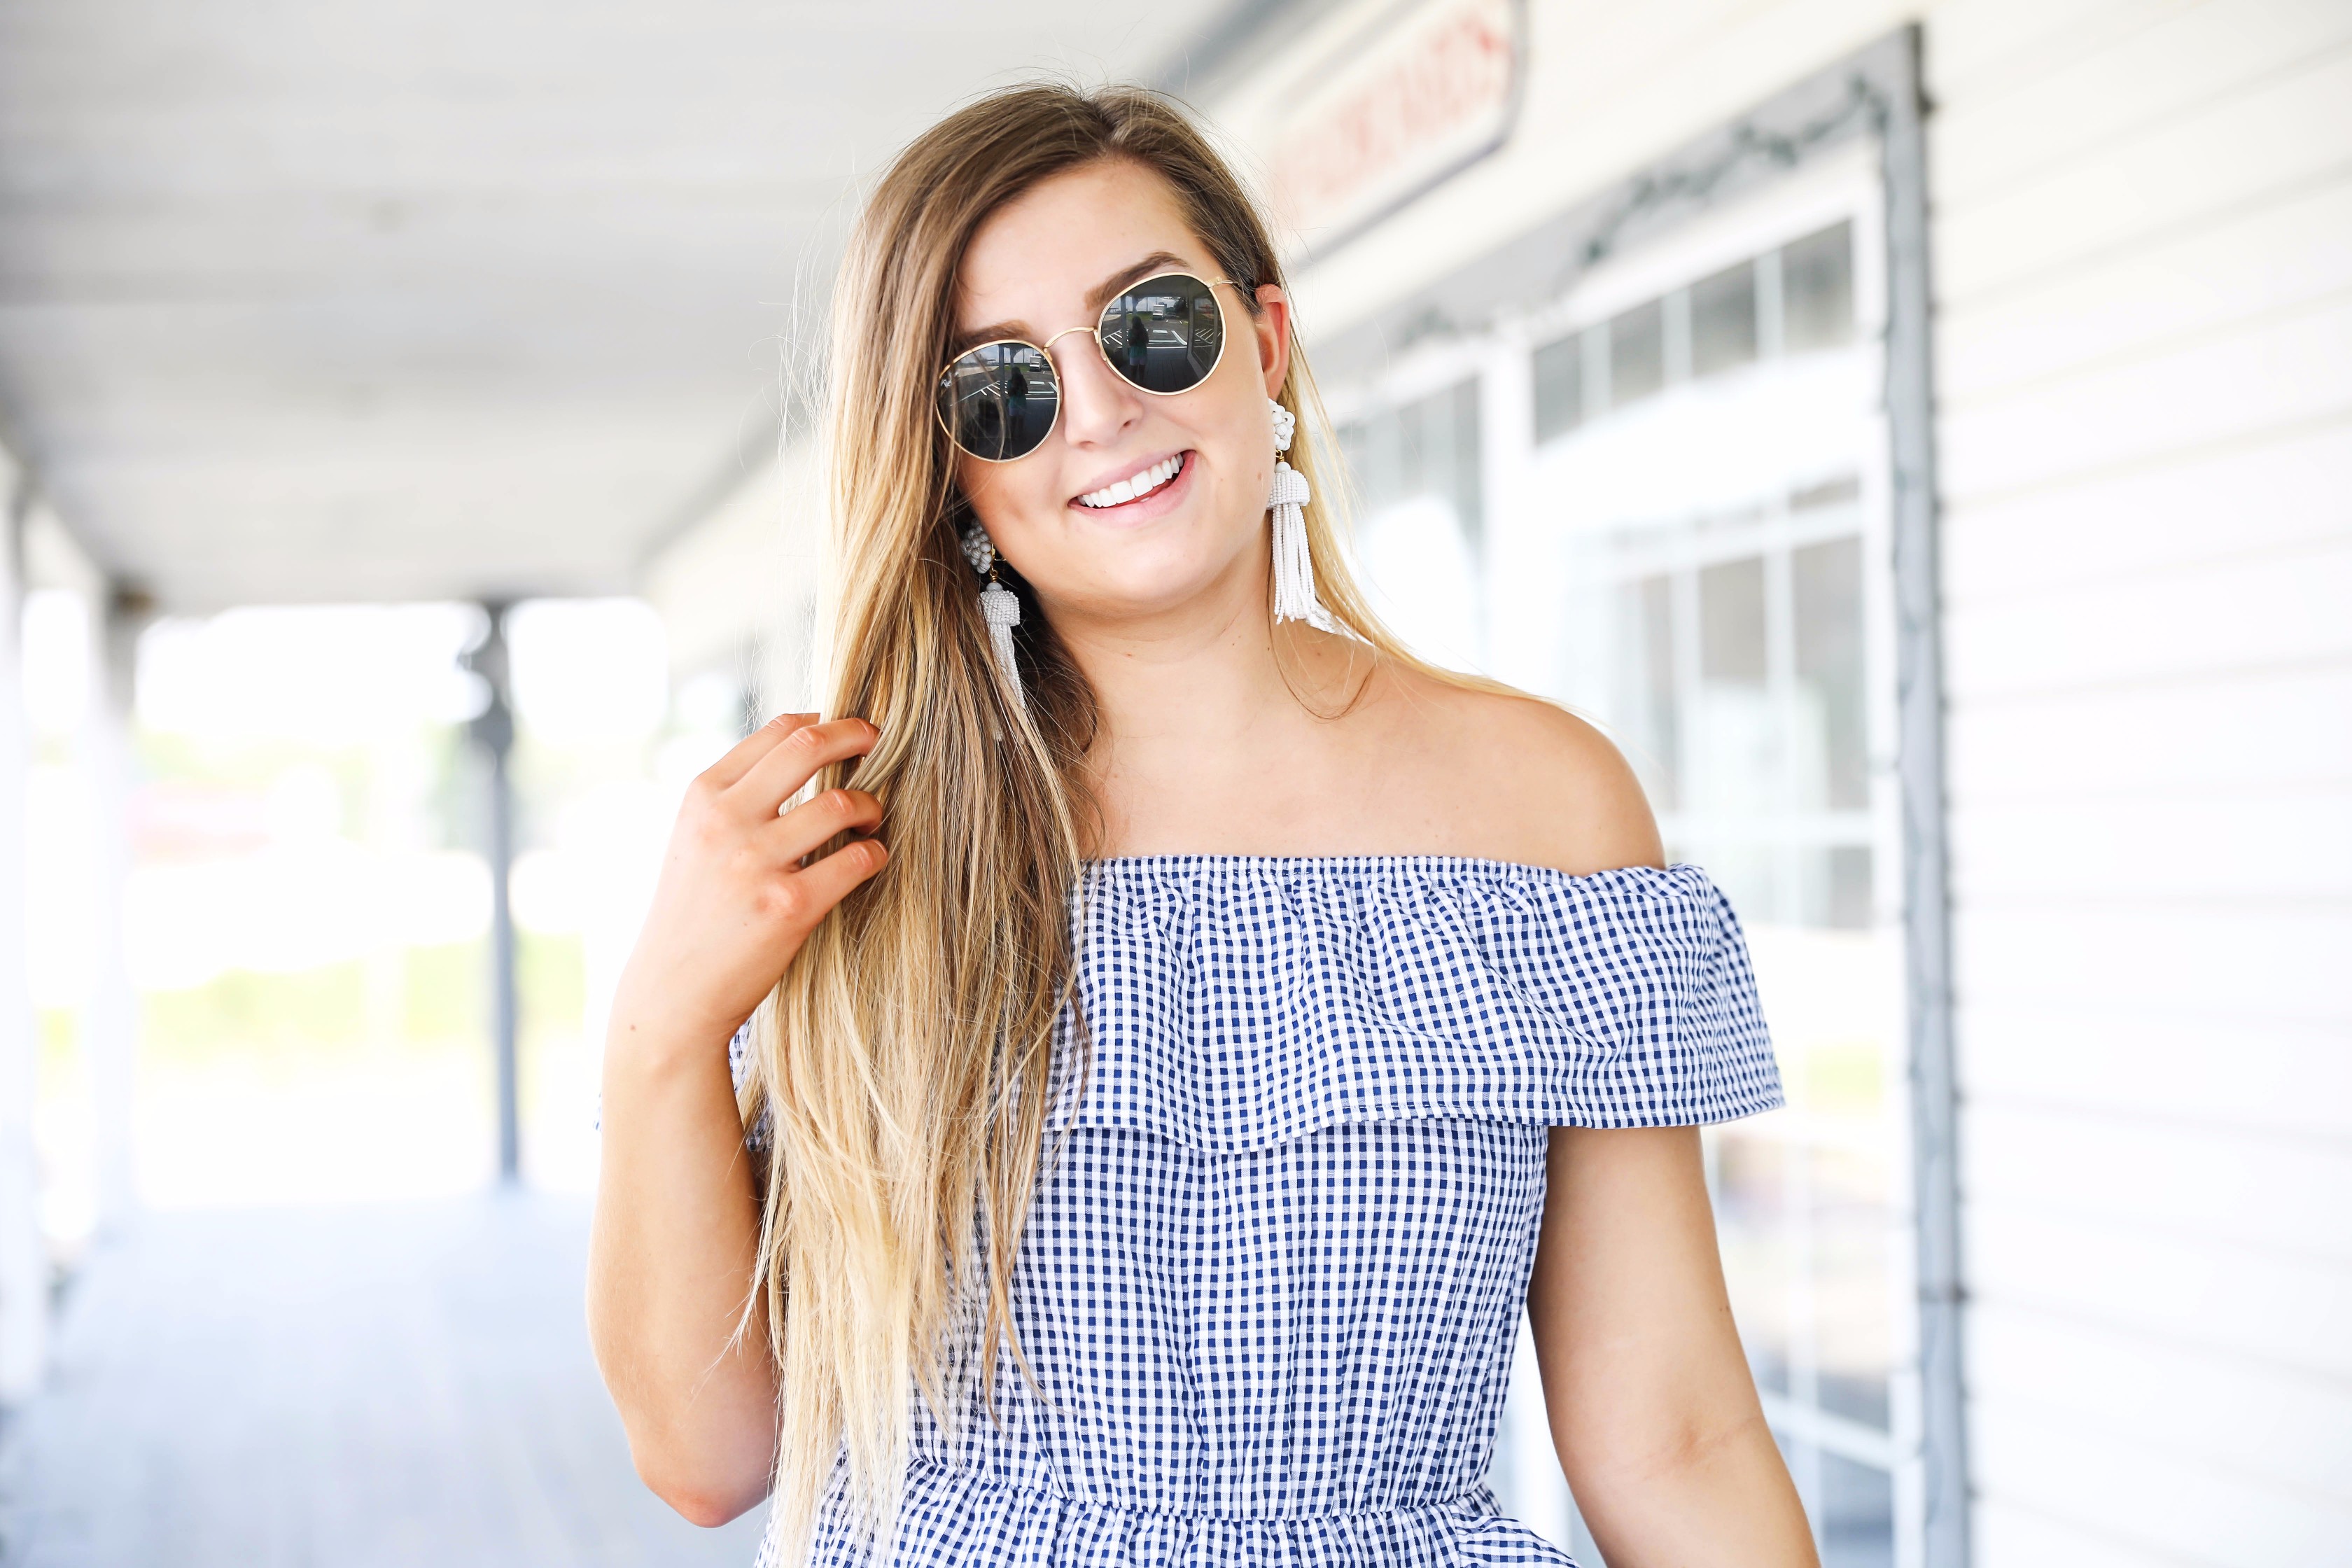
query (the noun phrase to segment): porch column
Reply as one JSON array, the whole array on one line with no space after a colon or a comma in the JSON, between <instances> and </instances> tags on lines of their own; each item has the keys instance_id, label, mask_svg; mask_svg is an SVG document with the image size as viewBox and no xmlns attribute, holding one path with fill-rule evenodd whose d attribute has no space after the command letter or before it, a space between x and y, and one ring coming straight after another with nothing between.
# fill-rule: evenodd
<instances>
[{"instance_id":1,"label":"porch column","mask_svg":"<svg viewBox=\"0 0 2352 1568\"><path fill-rule=\"evenodd\" d=\"M21 629L23 526L33 499L29 477L4 451L0 454L0 1407L18 1404L40 1388L47 1361L49 1267L41 1228L33 1117L37 1075L37 1038L27 974L26 810L27 721L24 708Z\"/></svg>"},{"instance_id":2,"label":"porch column","mask_svg":"<svg viewBox=\"0 0 2352 1568\"><path fill-rule=\"evenodd\" d=\"M132 1138L139 1005L128 964L125 928L131 857L129 813L134 773L131 735L137 640L153 614L147 596L132 591L111 591L93 607L93 677L85 728L87 766L95 816L93 970L84 1040L93 1105L93 1180L97 1225L100 1235L118 1233L131 1221L136 1206Z\"/></svg>"},{"instance_id":3,"label":"porch column","mask_svg":"<svg viewBox=\"0 0 2352 1568\"><path fill-rule=\"evenodd\" d=\"M470 724L470 733L487 763L487 847L492 893L491 942L492 1028L496 1061L500 1181L510 1187L520 1182L520 1133L516 943L510 894L514 841L514 805L509 763L515 732L509 655L504 626L506 604L484 603L488 627L485 639L467 657L467 667L482 678L488 689L488 704Z\"/></svg>"}]
</instances>

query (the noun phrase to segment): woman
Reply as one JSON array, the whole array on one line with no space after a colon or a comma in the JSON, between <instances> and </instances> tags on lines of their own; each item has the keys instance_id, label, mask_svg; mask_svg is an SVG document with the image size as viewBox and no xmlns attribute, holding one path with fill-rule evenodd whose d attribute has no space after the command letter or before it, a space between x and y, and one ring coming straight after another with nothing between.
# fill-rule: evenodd
<instances>
[{"instance_id":1,"label":"woman","mask_svg":"<svg viewBox=\"0 0 2352 1568\"><path fill-rule=\"evenodd\" d=\"M1382 630L1348 579L1295 416L1314 404L1265 226L1196 131L1150 94L1034 87L981 100L916 141L880 181L848 251L835 303L833 718L780 717L695 781L613 1012L590 1300L594 1345L646 1481L691 1520L717 1524L773 1495L765 1558L798 1563L1563 1563L1483 1489L1520 1310L1529 1312L1559 1458L1611 1565L1811 1563L1808 1530L1760 1411L1726 1303L1694 1125L1779 1103L1738 924L1701 872L1666 868L1640 789L1605 741L1555 706L1418 662ZM1186 354L1126 353L1137 322L1162 321Z\"/></svg>"}]
</instances>

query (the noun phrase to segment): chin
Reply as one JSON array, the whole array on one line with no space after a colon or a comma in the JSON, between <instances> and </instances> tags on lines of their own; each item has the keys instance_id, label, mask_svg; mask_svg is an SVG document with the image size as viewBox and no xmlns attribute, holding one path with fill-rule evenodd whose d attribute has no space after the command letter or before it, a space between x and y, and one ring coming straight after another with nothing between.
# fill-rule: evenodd
<instances>
[{"instance_id":1,"label":"chin","mask_svg":"<svg viewBox=\"0 0 2352 1568\"><path fill-rule=\"evenodd\" d=\"M1089 610L1105 620L1138 620L1179 610L1198 598L1207 584L1160 576L1145 580L1106 584L1090 597Z\"/></svg>"}]
</instances>

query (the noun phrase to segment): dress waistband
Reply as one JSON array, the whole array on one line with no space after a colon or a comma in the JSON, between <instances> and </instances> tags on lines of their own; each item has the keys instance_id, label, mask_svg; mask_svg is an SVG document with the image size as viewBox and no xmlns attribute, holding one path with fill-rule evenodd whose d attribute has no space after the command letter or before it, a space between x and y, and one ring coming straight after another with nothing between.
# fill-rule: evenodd
<instances>
[{"instance_id":1,"label":"dress waistband","mask_svg":"<svg viewBox=\"0 0 2352 1568\"><path fill-rule=\"evenodd\" d=\"M909 1468L900 1510L894 1560L908 1564L973 1559L1053 1563L1121 1563L1150 1568L1225 1563L1312 1564L1316 1568L1448 1568L1461 1564L1534 1564L1545 1568L1575 1568L1572 1558L1501 1512L1491 1491L1482 1484L1442 1499L1368 1510L1246 1513L1200 1510L1152 1503L1098 1500L990 1477L980 1470L919 1459Z\"/></svg>"}]
</instances>

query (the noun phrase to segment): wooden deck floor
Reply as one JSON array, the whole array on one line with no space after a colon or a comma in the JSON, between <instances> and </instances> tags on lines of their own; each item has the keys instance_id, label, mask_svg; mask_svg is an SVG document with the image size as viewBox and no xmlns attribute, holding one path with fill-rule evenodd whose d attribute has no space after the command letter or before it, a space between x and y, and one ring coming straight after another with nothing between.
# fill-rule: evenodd
<instances>
[{"instance_id":1,"label":"wooden deck floor","mask_svg":"<svg viewBox=\"0 0 2352 1568\"><path fill-rule=\"evenodd\" d=\"M580 1300L587 1207L575 1200L515 1194L418 1205L150 1215L131 1238L98 1251L76 1281L63 1309L57 1369L50 1389L13 1419L0 1444L0 1563L10 1568L748 1568L756 1549L758 1512L719 1531L699 1531L678 1519L639 1484L586 1347Z\"/></svg>"}]
</instances>

